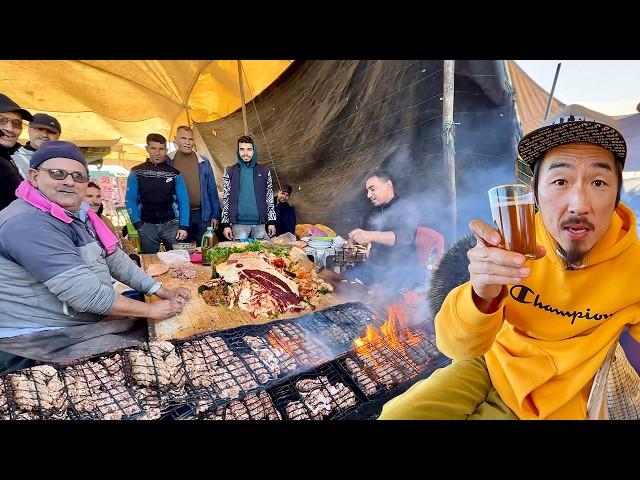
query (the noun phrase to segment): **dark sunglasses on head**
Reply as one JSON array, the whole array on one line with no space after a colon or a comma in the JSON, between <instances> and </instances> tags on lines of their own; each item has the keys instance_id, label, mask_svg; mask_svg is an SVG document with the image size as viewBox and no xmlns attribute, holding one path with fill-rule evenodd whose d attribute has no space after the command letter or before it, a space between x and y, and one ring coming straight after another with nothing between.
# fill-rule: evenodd
<instances>
[{"instance_id":1,"label":"dark sunglasses on head","mask_svg":"<svg viewBox=\"0 0 640 480\"><path fill-rule=\"evenodd\" d=\"M67 178L67 176L71 175L74 181L78 183L87 183L89 180L89 173L77 172L78 171L71 172L61 169L38 168L37 170L47 171L50 177L55 180L63 180Z\"/></svg>"}]
</instances>

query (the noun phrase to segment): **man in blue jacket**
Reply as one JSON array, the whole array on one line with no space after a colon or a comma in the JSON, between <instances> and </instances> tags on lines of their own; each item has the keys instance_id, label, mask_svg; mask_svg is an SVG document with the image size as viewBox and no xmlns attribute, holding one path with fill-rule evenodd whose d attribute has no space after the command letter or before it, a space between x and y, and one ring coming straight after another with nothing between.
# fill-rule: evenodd
<instances>
[{"instance_id":1,"label":"man in blue jacket","mask_svg":"<svg viewBox=\"0 0 640 480\"><path fill-rule=\"evenodd\" d=\"M274 236L276 232L275 223L276 219L271 176L269 169L257 163L258 155L252 138L248 136L241 136L238 140L237 163L225 169L223 180L222 223L224 237L230 240L244 238L263 239Z\"/></svg>"},{"instance_id":2,"label":"man in blue jacket","mask_svg":"<svg viewBox=\"0 0 640 480\"><path fill-rule=\"evenodd\" d=\"M176 240L182 241L186 239L189 226L189 199L184 179L180 172L166 162L166 138L159 134L152 133L147 136L147 144L146 149L149 154L147 161L132 168L128 178L125 200L131 221L139 234L141 249L141 253L157 253L160 248L160 242L164 244L166 250L171 250Z\"/></svg>"},{"instance_id":3,"label":"man in blue jacket","mask_svg":"<svg viewBox=\"0 0 640 480\"><path fill-rule=\"evenodd\" d=\"M219 224L220 214L220 204L213 169L208 159L194 151L194 134L191 128L183 125L177 128L175 140L178 150L169 154L167 163L180 171L185 181L189 198L190 212L190 222L188 235L185 241L200 244L203 236L209 226L216 230Z\"/></svg>"}]
</instances>

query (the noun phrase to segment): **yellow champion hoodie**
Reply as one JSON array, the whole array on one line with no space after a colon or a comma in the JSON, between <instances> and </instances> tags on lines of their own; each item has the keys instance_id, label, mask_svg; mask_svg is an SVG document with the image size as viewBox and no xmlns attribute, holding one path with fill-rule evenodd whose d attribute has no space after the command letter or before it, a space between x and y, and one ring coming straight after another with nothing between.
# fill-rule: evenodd
<instances>
[{"instance_id":1,"label":"yellow champion hoodie","mask_svg":"<svg viewBox=\"0 0 640 480\"><path fill-rule=\"evenodd\" d=\"M637 283L640 273L640 242L637 237L635 216L628 207L618 204L607 233L594 246L583 268L571 271L565 270L555 251L556 243L545 228L540 213L536 215L536 242L545 246L547 254L542 259L526 261L532 272L520 285L507 285L507 294L495 313L485 314L477 309L472 299L472 289L469 282L451 290L435 320L437 345L443 353L453 359L467 359L484 355L492 383L503 400L520 419L585 419L587 401L593 378L610 348L617 340L625 325L629 323L632 336L640 342L640 290Z\"/></svg>"}]
</instances>

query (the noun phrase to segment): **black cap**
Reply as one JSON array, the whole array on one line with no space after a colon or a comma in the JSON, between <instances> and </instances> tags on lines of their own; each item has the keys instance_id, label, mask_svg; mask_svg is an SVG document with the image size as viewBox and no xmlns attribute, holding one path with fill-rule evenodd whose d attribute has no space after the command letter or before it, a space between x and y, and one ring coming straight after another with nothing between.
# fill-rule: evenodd
<instances>
[{"instance_id":1,"label":"black cap","mask_svg":"<svg viewBox=\"0 0 640 480\"><path fill-rule=\"evenodd\" d=\"M61 134L61 127L59 121L54 117L47 114L41 113L36 113L28 126L38 128L44 128L52 131L57 134Z\"/></svg>"},{"instance_id":2,"label":"black cap","mask_svg":"<svg viewBox=\"0 0 640 480\"><path fill-rule=\"evenodd\" d=\"M32 121L33 117L30 112L22 108L7 96L1 93L0 94L0 112L19 112L24 120Z\"/></svg>"},{"instance_id":3,"label":"black cap","mask_svg":"<svg viewBox=\"0 0 640 480\"><path fill-rule=\"evenodd\" d=\"M533 168L533 164L542 158L546 151L561 145L581 142L599 145L613 153L624 167L627 151L626 142L615 119L602 113L590 110L581 105L573 104L567 106L552 118L543 122L539 128L529 133L520 140L518 147L518 152L522 160L526 162Z\"/></svg>"},{"instance_id":4,"label":"black cap","mask_svg":"<svg viewBox=\"0 0 640 480\"><path fill-rule=\"evenodd\" d=\"M83 164L88 172L88 165L81 150L74 144L70 142L52 140L43 143L43 145L32 155L30 162L30 168L37 169L40 164L51 158L63 158L75 160Z\"/></svg>"}]
</instances>

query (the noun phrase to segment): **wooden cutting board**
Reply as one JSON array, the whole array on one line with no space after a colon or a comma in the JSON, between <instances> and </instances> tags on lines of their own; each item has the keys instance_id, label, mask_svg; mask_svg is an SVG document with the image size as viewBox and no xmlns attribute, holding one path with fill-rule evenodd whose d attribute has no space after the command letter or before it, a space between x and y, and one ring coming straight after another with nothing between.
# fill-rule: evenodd
<instances>
[{"instance_id":1,"label":"wooden cutting board","mask_svg":"<svg viewBox=\"0 0 640 480\"><path fill-rule=\"evenodd\" d=\"M211 306L205 303L197 291L198 287L211 278L212 267L199 264L191 264L198 274L195 278L187 280L171 278L170 271L155 278L167 289L182 287L188 288L192 296L180 314L161 321L148 319L149 336L151 340L184 339L200 333L219 331L245 325L254 325L268 323L274 320L261 316L254 318L246 312L236 307L232 309L222 306ZM319 272L319 276L334 286L334 293L323 296L320 308L324 308L351 301L361 301L370 295L362 285L346 281L341 275L325 269ZM151 263L161 263L156 254L141 254L141 265L145 270ZM305 315L310 312L298 312L283 315L279 319L295 318ZM158 301L158 296L146 297L146 301Z\"/></svg>"}]
</instances>

